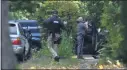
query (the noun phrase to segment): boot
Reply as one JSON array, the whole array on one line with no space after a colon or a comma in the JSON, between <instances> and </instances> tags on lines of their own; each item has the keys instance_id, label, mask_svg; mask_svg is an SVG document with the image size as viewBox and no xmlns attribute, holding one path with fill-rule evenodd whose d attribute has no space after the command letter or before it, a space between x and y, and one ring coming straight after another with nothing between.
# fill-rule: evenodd
<instances>
[{"instance_id":1,"label":"boot","mask_svg":"<svg viewBox=\"0 0 127 70\"><path fill-rule=\"evenodd\" d=\"M57 56L53 59L57 62L59 62L60 57L58 56Z\"/></svg>"}]
</instances>

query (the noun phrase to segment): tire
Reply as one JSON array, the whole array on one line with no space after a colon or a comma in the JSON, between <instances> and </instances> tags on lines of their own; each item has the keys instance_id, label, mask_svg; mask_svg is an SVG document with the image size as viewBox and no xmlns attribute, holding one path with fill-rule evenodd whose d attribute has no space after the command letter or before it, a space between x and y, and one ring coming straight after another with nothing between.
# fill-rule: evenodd
<instances>
[{"instance_id":1,"label":"tire","mask_svg":"<svg viewBox=\"0 0 127 70\"><path fill-rule=\"evenodd\" d=\"M37 46L37 51L40 51L42 48L40 44Z\"/></svg>"},{"instance_id":2,"label":"tire","mask_svg":"<svg viewBox=\"0 0 127 70\"><path fill-rule=\"evenodd\" d=\"M25 57L24 52L25 54L25 47L24 50L22 54L18 55L17 56L18 61L19 61L23 62Z\"/></svg>"},{"instance_id":3,"label":"tire","mask_svg":"<svg viewBox=\"0 0 127 70\"><path fill-rule=\"evenodd\" d=\"M22 54L17 56L18 60L19 61L23 62L24 60L24 55Z\"/></svg>"}]
</instances>

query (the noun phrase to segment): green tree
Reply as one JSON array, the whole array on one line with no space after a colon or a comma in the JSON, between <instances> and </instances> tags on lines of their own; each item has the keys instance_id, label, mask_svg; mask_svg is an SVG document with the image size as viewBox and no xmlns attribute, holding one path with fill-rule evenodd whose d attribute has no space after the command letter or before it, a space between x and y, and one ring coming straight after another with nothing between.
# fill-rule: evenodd
<instances>
[{"instance_id":1,"label":"green tree","mask_svg":"<svg viewBox=\"0 0 127 70\"><path fill-rule=\"evenodd\" d=\"M106 28L109 32L108 37L107 41L108 39L108 43L106 44L105 45L103 49L102 51L101 49L101 54L102 58L106 59L110 59L108 58L113 59L117 59L119 55L118 49L119 50L121 46L122 45L120 45L123 39L122 35L121 34L121 30L123 27L120 20L120 14L121 14L120 10L121 6L116 2L118 1L105 1L103 10L104 10L101 17L101 27L106 27Z\"/></svg>"},{"instance_id":2,"label":"green tree","mask_svg":"<svg viewBox=\"0 0 127 70\"><path fill-rule=\"evenodd\" d=\"M83 8L84 12L81 12L82 14L85 13L87 14L85 16L90 19L91 19L94 24L96 24L97 27L99 27L101 22L100 23L102 12L103 14L103 9L104 1L82 1L84 4L84 10ZM79 9L82 10L82 8ZM81 6L83 6L82 4Z\"/></svg>"}]
</instances>

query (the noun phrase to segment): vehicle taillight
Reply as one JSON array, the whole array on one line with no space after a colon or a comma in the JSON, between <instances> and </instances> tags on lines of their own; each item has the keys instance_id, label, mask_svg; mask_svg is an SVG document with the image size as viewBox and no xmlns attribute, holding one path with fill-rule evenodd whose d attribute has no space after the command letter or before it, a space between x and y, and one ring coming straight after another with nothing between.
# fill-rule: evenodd
<instances>
[{"instance_id":1,"label":"vehicle taillight","mask_svg":"<svg viewBox=\"0 0 127 70\"><path fill-rule=\"evenodd\" d=\"M20 38L15 39L17 40L13 40L12 44L15 45L21 45L21 41Z\"/></svg>"}]
</instances>

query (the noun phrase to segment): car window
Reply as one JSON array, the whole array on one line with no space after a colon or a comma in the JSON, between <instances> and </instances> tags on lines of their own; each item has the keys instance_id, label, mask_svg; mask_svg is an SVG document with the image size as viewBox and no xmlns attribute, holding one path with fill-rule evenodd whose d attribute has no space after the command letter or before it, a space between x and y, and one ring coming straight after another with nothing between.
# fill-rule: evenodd
<instances>
[{"instance_id":1,"label":"car window","mask_svg":"<svg viewBox=\"0 0 127 70\"><path fill-rule=\"evenodd\" d=\"M20 23L22 27L27 27L27 23Z\"/></svg>"},{"instance_id":2,"label":"car window","mask_svg":"<svg viewBox=\"0 0 127 70\"><path fill-rule=\"evenodd\" d=\"M9 30L10 34L17 34L17 28L15 24L9 24Z\"/></svg>"},{"instance_id":3,"label":"car window","mask_svg":"<svg viewBox=\"0 0 127 70\"><path fill-rule=\"evenodd\" d=\"M33 33L40 33L39 29L30 29L30 32Z\"/></svg>"},{"instance_id":4,"label":"car window","mask_svg":"<svg viewBox=\"0 0 127 70\"><path fill-rule=\"evenodd\" d=\"M26 26L33 27L37 27L38 26L37 23L33 22L20 22L20 23L22 27L28 27Z\"/></svg>"}]
</instances>

